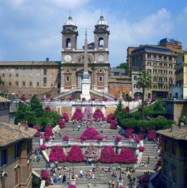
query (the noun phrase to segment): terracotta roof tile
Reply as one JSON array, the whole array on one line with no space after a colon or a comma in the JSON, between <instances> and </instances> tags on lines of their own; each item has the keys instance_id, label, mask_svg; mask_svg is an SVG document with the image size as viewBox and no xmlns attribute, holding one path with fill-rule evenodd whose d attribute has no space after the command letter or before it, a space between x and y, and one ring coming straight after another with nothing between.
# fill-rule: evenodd
<instances>
[{"instance_id":1,"label":"terracotta roof tile","mask_svg":"<svg viewBox=\"0 0 187 188\"><path fill-rule=\"evenodd\" d=\"M0 122L0 147L3 146L7 145L14 142L18 140L20 140L28 138L32 138L36 132L36 130L32 128L30 128L26 129L25 126L20 126L13 124L6 123Z\"/></svg>"},{"instance_id":2,"label":"terracotta roof tile","mask_svg":"<svg viewBox=\"0 0 187 188\"><path fill-rule=\"evenodd\" d=\"M158 134L166 136L179 140L187 140L187 127L183 128L181 128L177 130L171 131L171 129L160 130L156 132L158 133Z\"/></svg>"},{"instance_id":3,"label":"terracotta roof tile","mask_svg":"<svg viewBox=\"0 0 187 188\"><path fill-rule=\"evenodd\" d=\"M0 102L9 102L11 101L5 98L0 96Z\"/></svg>"}]
</instances>

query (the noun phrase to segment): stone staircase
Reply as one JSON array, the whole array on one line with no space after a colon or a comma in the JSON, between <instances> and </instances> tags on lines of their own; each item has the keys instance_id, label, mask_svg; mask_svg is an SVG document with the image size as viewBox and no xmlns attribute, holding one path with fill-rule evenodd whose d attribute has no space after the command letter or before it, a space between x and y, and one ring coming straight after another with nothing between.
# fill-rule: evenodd
<instances>
[{"instance_id":1,"label":"stone staircase","mask_svg":"<svg viewBox=\"0 0 187 188\"><path fill-rule=\"evenodd\" d=\"M157 164L157 159L154 158L157 154L157 152L152 148L155 144L151 142L144 142L145 150L143 153L142 160L145 164L147 161L148 155L150 158L150 162L147 167L137 167L136 172L131 176L137 177L141 175L145 172L148 171L152 171L155 167L156 162ZM91 179L92 187L104 188L108 187L108 181L112 179L114 179L116 183L119 179L120 172L119 170L115 170L117 174L117 178L112 177L110 173L103 173L102 168L109 167L110 165L111 164L106 164L100 163L98 162L99 167L100 171L96 172L96 179ZM68 134L70 135L70 140L76 138L80 137L80 136L86 128L86 124L82 125L79 131L77 129L73 130L73 127L72 122L66 124L66 127L60 130L60 134L57 133L55 136L55 140L57 140L61 141L62 139L61 137ZM58 165L62 166L66 166L70 168L71 170L70 172L65 172L68 178L69 177L71 173L72 175L72 169L74 169L74 174L80 175L79 174L80 169L83 169L84 172L91 170L94 166L89 165L85 162L73 164L66 162ZM106 139L112 141L114 140L113 136L117 134L119 134L117 130L113 130L109 129L109 125L106 124L106 128L101 129L100 126L95 122L94 121L95 127L100 133L103 129L103 136L108 134L108 139ZM33 170L34 170L40 174L41 169L45 168L46 162L45 160L42 156L40 162L33 162ZM77 188L87 188L87 186L89 179L88 179L84 177L83 178L79 178L76 182ZM67 188L69 184L62 184L62 182L58 182L57 184L50 186L49 187L49 188L62 187ZM33 148L37 148L39 145L39 140L38 138L34 138L33 143ZM121 174L125 186L128 187L128 182L129 182L125 174ZM134 164L128 165L124 164L120 165L123 173L126 167L130 167L134 166ZM122 141L128 143L128 139L124 137ZM119 164L115 163L111 165L116 168ZM63 174L65 173L61 170L56 173L58 175L59 173ZM60 136L61 133L62 136Z\"/></svg>"}]
</instances>

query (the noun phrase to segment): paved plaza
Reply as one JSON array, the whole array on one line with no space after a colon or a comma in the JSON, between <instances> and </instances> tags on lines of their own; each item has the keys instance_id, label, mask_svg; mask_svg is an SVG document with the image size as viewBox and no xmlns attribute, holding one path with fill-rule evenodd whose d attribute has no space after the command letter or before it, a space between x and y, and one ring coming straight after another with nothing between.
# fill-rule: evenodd
<instances>
[{"instance_id":1,"label":"paved plaza","mask_svg":"<svg viewBox=\"0 0 187 188\"><path fill-rule=\"evenodd\" d=\"M91 164L87 164L87 162L75 163L74 164L67 162L58 164L58 169L55 173L58 178L59 174L66 175L67 179L66 183L62 183L62 181L59 181L55 184L48 186L50 188L58 188L62 187L67 188L70 181L70 177L71 177L73 173L76 177L77 175L76 186L78 188L89 188L88 184L90 183L91 187L95 187L102 188L111 187L108 182L114 181L116 187L120 179L124 180L123 181L123 185L129 188L129 181L128 174L130 169L130 173L131 179L135 179L134 187L137 187L138 183L138 177L144 173L144 172L148 172L152 173L158 160L154 157L158 154L154 149L155 143L144 140L145 151L143 153L142 160L145 164L149 156L150 162L146 165L141 167L134 164L117 164L119 163L107 164L101 163L99 162ZM66 123L65 128L61 129L60 132L56 133L54 140L52 140L51 144L57 145L63 145L62 136L69 134L70 136L70 142L74 143L76 138L80 137L80 136L87 127L87 124L81 124L80 130L78 130L78 123L73 126L72 122ZM93 122L93 125L103 136L108 135L107 142L112 144L114 141L114 135L119 135L119 130L114 130L109 128L109 126L105 121L104 124L105 126L101 128L100 124L97 122ZM41 154L41 160L38 162L33 161L33 170L39 173L40 175L40 171L46 167L46 161ZM33 148L37 148L39 145L39 139L34 137L33 144ZM129 145L129 140L123 136L122 141L123 144ZM85 176L90 172L94 171L94 177L90 176ZM83 172L83 177L79 177L80 171L81 169ZM54 162L49 165L54 166ZM64 166L67 168L64 170ZM135 172L132 170L135 169Z\"/></svg>"}]
</instances>

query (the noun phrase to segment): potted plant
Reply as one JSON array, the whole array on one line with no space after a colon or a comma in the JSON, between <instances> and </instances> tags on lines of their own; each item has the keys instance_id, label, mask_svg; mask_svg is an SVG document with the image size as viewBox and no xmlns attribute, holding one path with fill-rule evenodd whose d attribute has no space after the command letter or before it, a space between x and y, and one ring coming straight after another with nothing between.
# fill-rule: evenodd
<instances>
[{"instance_id":1,"label":"potted plant","mask_svg":"<svg viewBox=\"0 0 187 188\"><path fill-rule=\"evenodd\" d=\"M70 136L68 135L64 135L63 138L63 140L67 142L67 144L70 138Z\"/></svg>"}]
</instances>

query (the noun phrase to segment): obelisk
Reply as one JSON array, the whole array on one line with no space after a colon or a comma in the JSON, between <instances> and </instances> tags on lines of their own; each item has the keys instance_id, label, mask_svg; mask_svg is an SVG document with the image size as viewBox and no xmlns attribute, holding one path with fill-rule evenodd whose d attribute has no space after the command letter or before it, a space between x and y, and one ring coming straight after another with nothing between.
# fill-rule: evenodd
<instances>
[{"instance_id":1,"label":"obelisk","mask_svg":"<svg viewBox=\"0 0 187 188\"><path fill-rule=\"evenodd\" d=\"M90 98L90 80L88 70L88 55L87 40L87 32L85 32L84 51L84 69L82 83L81 82L82 86L82 90L81 99L84 98L87 100L91 99Z\"/></svg>"}]
</instances>

